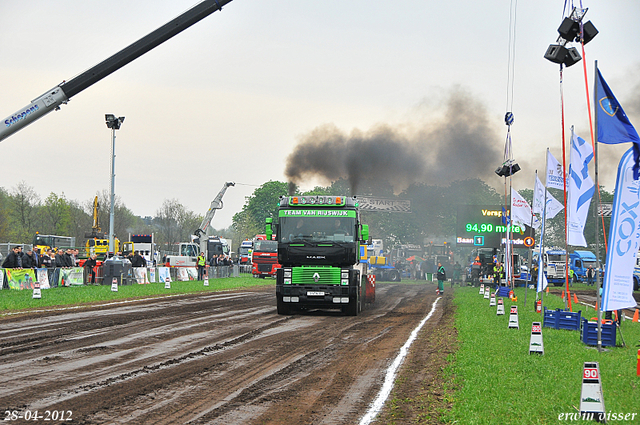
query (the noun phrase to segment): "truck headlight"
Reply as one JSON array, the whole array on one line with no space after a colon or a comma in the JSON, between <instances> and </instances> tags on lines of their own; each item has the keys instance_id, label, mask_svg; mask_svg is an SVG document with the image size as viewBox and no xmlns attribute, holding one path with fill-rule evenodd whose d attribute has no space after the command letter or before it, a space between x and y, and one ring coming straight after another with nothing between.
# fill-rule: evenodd
<instances>
[{"instance_id":1,"label":"truck headlight","mask_svg":"<svg viewBox=\"0 0 640 425\"><path fill-rule=\"evenodd\" d=\"M284 277L287 278L291 278L291 269L285 269L284 272Z\"/></svg>"}]
</instances>

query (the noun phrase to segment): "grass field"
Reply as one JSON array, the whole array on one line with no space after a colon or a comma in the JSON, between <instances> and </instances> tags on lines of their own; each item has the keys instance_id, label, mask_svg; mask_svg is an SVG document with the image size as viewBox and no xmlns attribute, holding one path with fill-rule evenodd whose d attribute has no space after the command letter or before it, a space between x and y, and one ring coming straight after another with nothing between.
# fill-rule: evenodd
<instances>
[{"instance_id":1,"label":"grass field","mask_svg":"<svg viewBox=\"0 0 640 425\"><path fill-rule=\"evenodd\" d=\"M448 422L464 424L560 424L559 414L576 413L580 403L583 362L599 361L606 412L637 413L634 421L610 421L610 423L640 423L640 377L636 376L638 342L640 338L640 324L624 321L621 330L628 347L614 347L602 353L582 343L579 331L557 330L543 327L544 355L528 354L532 321L542 322L541 315L534 312L533 301L536 295L532 289L528 293L528 306L524 306L524 288L516 288L517 304L505 299L505 316L496 316L496 307L489 307L489 301L478 294L478 288L458 288L454 294L457 309L455 322L460 343L460 350L450 357L449 366L444 372L455 384L450 395L455 400L453 409L445 413L443 419ZM508 329L509 306L518 305L520 329ZM546 306L552 309L565 307L562 298L549 294L545 299ZM582 310L582 315L590 318L596 315L593 309L581 305L572 311ZM617 342L621 343L618 333Z\"/></svg>"},{"instance_id":2,"label":"grass field","mask_svg":"<svg viewBox=\"0 0 640 425\"><path fill-rule=\"evenodd\" d=\"M164 289L165 283L154 283L142 285L138 284L119 286L117 293L110 290L112 285L65 287L61 287L41 290L42 299L32 299L33 290L0 290L0 315L9 311L21 310L30 308L85 304L111 300L142 298L174 294L220 291L259 285L272 285L276 282L272 279L257 279L250 277L235 277L230 278L210 279L208 288L204 286L203 281L173 281L170 289Z\"/></svg>"}]
</instances>

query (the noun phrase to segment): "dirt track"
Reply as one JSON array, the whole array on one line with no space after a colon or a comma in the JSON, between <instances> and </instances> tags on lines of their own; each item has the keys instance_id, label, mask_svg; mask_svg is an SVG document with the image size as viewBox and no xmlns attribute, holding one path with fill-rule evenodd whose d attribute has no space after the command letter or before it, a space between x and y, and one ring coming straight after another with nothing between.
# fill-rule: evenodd
<instances>
[{"instance_id":1,"label":"dirt track","mask_svg":"<svg viewBox=\"0 0 640 425\"><path fill-rule=\"evenodd\" d=\"M299 315L281 316L276 315L274 287L263 287L234 292L216 293L72 310L0 318L0 413L6 418L5 410L72 411L73 423L108 424L353 424L358 422L381 387L386 370L411 332L429 311L435 298L435 286L431 284L378 284L376 304L356 317L347 317L337 313L314 311ZM423 345L440 321L450 296L441 301L418 339Z\"/></svg>"}]
</instances>

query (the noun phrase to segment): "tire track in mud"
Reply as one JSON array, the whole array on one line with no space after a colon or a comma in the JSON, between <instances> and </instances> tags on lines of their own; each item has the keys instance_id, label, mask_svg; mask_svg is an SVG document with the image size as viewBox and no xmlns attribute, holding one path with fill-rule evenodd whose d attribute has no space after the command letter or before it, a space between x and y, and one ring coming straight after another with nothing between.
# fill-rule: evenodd
<instances>
[{"instance_id":1,"label":"tire track in mud","mask_svg":"<svg viewBox=\"0 0 640 425\"><path fill-rule=\"evenodd\" d=\"M376 304L357 317L346 317L338 313L313 311L291 316L277 316L273 287L260 287L221 295L187 296L169 301L150 300L138 305L118 306L63 313L41 313L0 320L0 338L8 337L0 347L0 375L19 376L29 384L0 391L0 409L73 410L75 423L99 424L124 423L162 424L187 423L199 424L230 423L344 424L356 422L380 388L386 367L435 298L435 286L431 284L380 284ZM0 387L12 380L0 378Z\"/></svg>"}]
</instances>

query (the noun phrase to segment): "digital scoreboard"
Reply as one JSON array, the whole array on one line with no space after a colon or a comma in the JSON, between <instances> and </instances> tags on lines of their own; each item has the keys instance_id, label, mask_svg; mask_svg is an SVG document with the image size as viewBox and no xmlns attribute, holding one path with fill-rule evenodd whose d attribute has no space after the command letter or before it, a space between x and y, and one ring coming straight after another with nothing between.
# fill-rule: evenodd
<instances>
[{"instance_id":1,"label":"digital scoreboard","mask_svg":"<svg viewBox=\"0 0 640 425\"><path fill-rule=\"evenodd\" d=\"M498 248L504 245L506 237L506 233L509 225L503 222L503 207L499 205L457 205L457 211L456 234L456 247L462 247L466 246L473 247L483 247ZM511 234L511 238L515 247L524 247L531 244L531 240L534 236L532 229L528 226L523 227L516 225L509 227Z\"/></svg>"}]
</instances>

